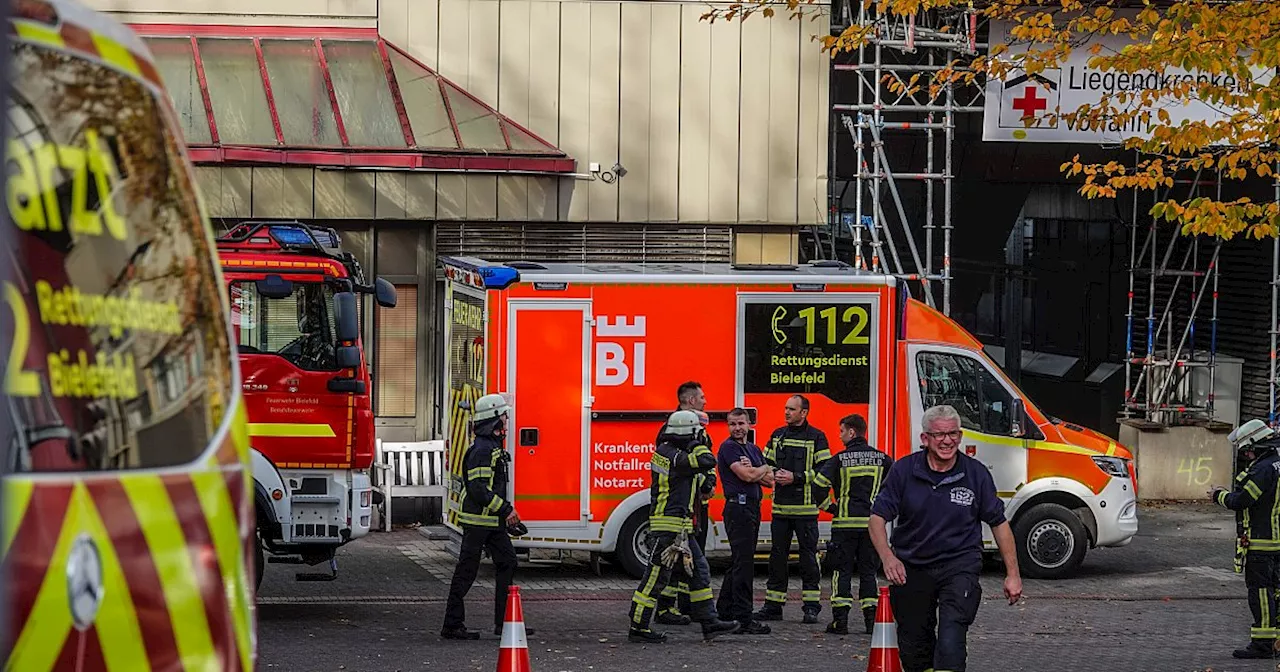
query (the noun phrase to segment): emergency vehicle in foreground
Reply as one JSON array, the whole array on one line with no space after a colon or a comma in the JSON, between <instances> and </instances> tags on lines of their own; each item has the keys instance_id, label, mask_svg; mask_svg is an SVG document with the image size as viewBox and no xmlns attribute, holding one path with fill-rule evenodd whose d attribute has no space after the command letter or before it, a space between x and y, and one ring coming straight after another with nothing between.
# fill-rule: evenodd
<instances>
[{"instance_id":1,"label":"emergency vehicle in foreground","mask_svg":"<svg viewBox=\"0 0 1280 672\"><path fill-rule=\"evenodd\" d=\"M472 258L444 258L447 438L451 482L445 522L454 529L462 491L460 464L467 445L468 404L487 392L507 394L514 408L509 438L513 500L530 533L514 541L518 547L582 550L614 559L638 577L647 560L649 462L656 430L676 405L675 390L682 381L698 380L706 393L713 442L727 439L726 415L735 405L749 409L761 437L784 424L783 407L790 394L803 393L812 401L809 422L826 433L834 451L839 451L838 420L855 411L867 417L869 442L899 458L918 448L923 409L944 402L958 409L964 430L963 449L991 468L1017 537L1021 568L1028 577L1067 577L1079 566L1088 547L1128 545L1137 531L1136 476L1129 451L1101 434L1045 416L982 351L981 343L949 318L911 297L905 284L891 276L861 272L839 261L743 269L721 264L495 264ZM721 517L723 494L712 501L708 551L729 548ZM820 516L823 538L829 538L829 513ZM769 525L762 525L760 547L768 547ZM996 550L989 527L983 526L986 546ZM771 519L766 501L761 517Z\"/></svg>"},{"instance_id":2,"label":"emergency vehicle in foreground","mask_svg":"<svg viewBox=\"0 0 1280 672\"><path fill-rule=\"evenodd\" d=\"M74 2L30 0L10 5L6 199L11 226L0 245L0 352L4 381L0 438L10 460L4 481L3 569L6 573L6 669L34 672L49 670L253 670L256 662L255 618L249 549L253 536L246 423L211 229L183 143L181 126L147 48L130 30Z\"/></svg>"},{"instance_id":3,"label":"emergency vehicle in foreground","mask_svg":"<svg viewBox=\"0 0 1280 672\"><path fill-rule=\"evenodd\" d=\"M375 449L370 379L360 338L359 294L374 294L379 306L396 306L395 287L380 278L368 286L355 256L342 250L337 231L295 222L242 222L217 240L218 253L230 297L232 330L239 358L249 425L258 538L256 558L260 583L265 552L273 563L317 565L328 561L329 573L298 573L298 580L331 580L336 577L336 549L370 532L373 505L370 475Z\"/></svg>"}]
</instances>

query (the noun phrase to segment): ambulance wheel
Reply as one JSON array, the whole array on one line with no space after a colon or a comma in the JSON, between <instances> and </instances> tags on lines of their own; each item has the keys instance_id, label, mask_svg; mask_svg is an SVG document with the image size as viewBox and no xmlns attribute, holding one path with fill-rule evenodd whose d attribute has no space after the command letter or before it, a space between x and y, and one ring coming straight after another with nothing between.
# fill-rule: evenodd
<instances>
[{"instance_id":1,"label":"ambulance wheel","mask_svg":"<svg viewBox=\"0 0 1280 672\"><path fill-rule=\"evenodd\" d=\"M1083 561L1088 546L1088 537L1084 526L1074 512L1060 504L1043 503L1037 505L1018 517L1014 524L1014 533L1020 570L1026 577L1038 579L1059 579L1072 575Z\"/></svg>"},{"instance_id":2,"label":"ambulance wheel","mask_svg":"<svg viewBox=\"0 0 1280 672\"><path fill-rule=\"evenodd\" d=\"M647 569L650 552L648 537L649 525L647 508L642 508L632 514L625 522L620 532L616 552L617 558L624 571L634 578L638 579L642 577Z\"/></svg>"}]
</instances>

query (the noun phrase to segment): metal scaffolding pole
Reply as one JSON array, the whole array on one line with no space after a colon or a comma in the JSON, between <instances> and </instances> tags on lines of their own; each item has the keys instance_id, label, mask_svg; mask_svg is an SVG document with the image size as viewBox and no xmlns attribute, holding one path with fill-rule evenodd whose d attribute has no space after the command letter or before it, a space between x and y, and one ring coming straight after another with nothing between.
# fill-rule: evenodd
<instances>
[{"instance_id":1,"label":"metal scaffolding pole","mask_svg":"<svg viewBox=\"0 0 1280 672\"><path fill-rule=\"evenodd\" d=\"M922 300L950 315L953 172L955 114L983 112L981 84L961 86L964 97L958 100L956 87L946 86L935 96L928 91L929 78L962 55L976 55L983 45L977 42L977 14L972 10L932 10L905 16L880 13L873 3L859 3L855 24L871 29L870 38L856 49L856 63L833 64L834 74L846 76L856 87L856 94L831 105L853 142L855 158L853 206L855 214L844 229L852 242L854 267L875 269L918 284ZM896 165L907 159L900 150L922 138L925 144L923 166ZM844 206L841 198L831 198L834 215ZM920 90L912 91L906 87L917 74ZM899 255L899 241L905 241L909 259ZM922 203L924 210L912 212L907 206Z\"/></svg>"}]
</instances>

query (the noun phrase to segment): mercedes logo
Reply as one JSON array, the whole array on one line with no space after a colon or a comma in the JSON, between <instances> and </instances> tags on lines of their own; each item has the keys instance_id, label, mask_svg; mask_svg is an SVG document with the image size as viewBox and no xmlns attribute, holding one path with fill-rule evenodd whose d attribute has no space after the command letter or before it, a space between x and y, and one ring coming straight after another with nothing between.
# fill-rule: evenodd
<instances>
[{"instance_id":1,"label":"mercedes logo","mask_svg":"<svg viewBox=\"0 0 1280 672\"><path fill-rule=\"evenodd\" d=\"M83 632L95 621L104 594L103 575L101 560L95 541L87 534L81 534L74 542L69 554L66 569L67 573L69 605L75 627Z\"/></svg>"}]
</instances>

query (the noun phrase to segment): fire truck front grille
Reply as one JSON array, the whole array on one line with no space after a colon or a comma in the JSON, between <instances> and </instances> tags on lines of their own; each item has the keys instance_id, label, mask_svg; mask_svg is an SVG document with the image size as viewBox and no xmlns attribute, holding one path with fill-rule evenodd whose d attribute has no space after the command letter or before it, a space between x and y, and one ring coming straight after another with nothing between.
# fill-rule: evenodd
<instances>
[{"instance_id":1,"label":"fire truck front grille","mask_svg":"<svg viewBox=\"0 0 1280 672\"><path fill-rule=\"evenodd\" d=\"M337 539L339 536L338 526L334 525L312 524L294 524L294 539L302 538L313 539Z\"/></svg>"}]
</instances>

